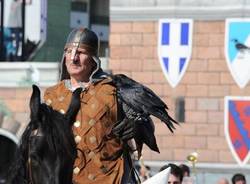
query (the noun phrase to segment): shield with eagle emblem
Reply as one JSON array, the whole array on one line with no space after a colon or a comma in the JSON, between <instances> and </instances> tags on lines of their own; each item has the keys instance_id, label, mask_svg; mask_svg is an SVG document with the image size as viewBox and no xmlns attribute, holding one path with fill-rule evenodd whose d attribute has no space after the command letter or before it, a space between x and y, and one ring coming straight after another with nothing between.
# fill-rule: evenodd
<instances>
[{"instance_id":1,"label":"shield with eagle emblem","mask_svg":"<svg viewBox=\"0 0 250 184\"><path fill-rule=\"evenodd\" d=\"M244 88L247 84L250 78L250 24L250 19L228 19L226 20L225 31L225 55L227 63L228 66L232 76L240 88Z\"/></svg>"},{"instance_id":2,"label":"shield with eagle emblem","mask_svg":"<svg viewBox=\"0 0 250 184\"><path fill-rule=\"evenodd\" d=\"M250 157L250 122L250 97L234 97L229 96L225 97L225 106L224 110L225 120L224 128L227 142L228 142L229 147L235 159L238 163L238 164L243 165L247 163Z\"/></svg>"}]
</instances>

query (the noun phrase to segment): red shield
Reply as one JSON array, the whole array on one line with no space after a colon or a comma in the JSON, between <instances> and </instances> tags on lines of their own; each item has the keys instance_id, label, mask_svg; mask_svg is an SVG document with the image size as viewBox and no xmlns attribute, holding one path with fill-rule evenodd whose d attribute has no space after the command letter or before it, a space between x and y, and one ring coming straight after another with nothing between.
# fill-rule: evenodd
<instances>
[{"instance_id":1,"label":"red shield","mask_svg":"<svg viewBox=\"0 0 250 184\"><path fill-rule=\"evenodd\" d=\"M246 164L248 162L250 155L249 151L250 149L250 97L226 97L225 100L225 134L231 151L234 157L239 164L242 165Z\"/></svg>"}]
</instances>

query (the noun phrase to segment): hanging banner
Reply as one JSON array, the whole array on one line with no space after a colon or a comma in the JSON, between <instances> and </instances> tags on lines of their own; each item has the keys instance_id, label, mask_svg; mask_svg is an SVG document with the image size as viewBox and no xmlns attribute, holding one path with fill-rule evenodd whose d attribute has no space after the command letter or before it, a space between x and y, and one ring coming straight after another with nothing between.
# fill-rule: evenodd
<instances>
[{"instance_id":1,"label":"hanging banner","mask_svg":"<svg viewBox=\"0 0 250 184\"><path fill-rule=\"evenodd\" d=\"M247 84L250 78L250 24L250 19L226 19L225 34L225 55L227 63L227 64L232 75L237 84L240 88L244 88Z\"/></svg>"},{"instance_id":2,"label":"hanging banner","mask_svg":"<svg viewBox=\"0 0 250 184\"><path fill-rule=\"evenodd\" d=\"M238 97L226 96L225 99L224 114L225 118L224 127L226 138L227 141L230 149L235 159L238 163L239 165L243 165L247 163L249 161L250 157L250 138L249 134L250 130L250 97Z\"/></svg>"},{"instance_id":3,"label":"hanging banner","mask_svg":"<svg viewBox=\"0 0 250 184\"><path fill-rule=\"evenodd\" d=\"M162 70L167 80L172 87L176 87L178 83L179 83L185 72L191 57L192 46L193 24L193 19L161 19L159 20L158 43L158 51L159 61L161 65Z\"/></svg>"}]
</instances>

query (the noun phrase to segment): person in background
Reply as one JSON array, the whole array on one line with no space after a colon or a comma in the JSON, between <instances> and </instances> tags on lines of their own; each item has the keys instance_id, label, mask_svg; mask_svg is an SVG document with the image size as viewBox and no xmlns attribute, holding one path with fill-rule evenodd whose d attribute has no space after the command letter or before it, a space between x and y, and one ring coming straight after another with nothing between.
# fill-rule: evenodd
<instances>
[{"instance_id":1,"label":"person in background","mask_svg":"<svg viewBox=\"0 0 250 184\"><path fill-rule=\"evenodd\" d=\"M246 184L246 180L244 175L240 173L235 173L237 174L233 175L232 180L232 184Z\"/></svg>"},{"instance_id":2,"label":"person in background","mask_svg":"<svg viewBox=\"0 0 250 184\"><path fill-rule=\"evenodd\" d=\"M179 166L181 169L183 173L183 179L182 184L193 184L194 182L194 178L190 176L190 168L188 166L184 164L180 164Z\"/></svg>"},{"instance_id":3,"label":"person in background","mask_svg":"<svg viewBox=\"0 0 250 184\"><path fill-rule=\"evenodd\" d=\"M145 165L141 166L139 166L139 177L141 181L141 182L145 181L151 177L152 176L151 173L151 168L149 166Z\"/></svg>"},{"instance_id":4,"label":"person in background","mask_svg":"<svg viewBox=\"0 0 250 184\"><path fill-rule=\"evenodd\" d=\"M183 179L183 175L182 171L180 167L174 164L168 164L166 168L166 166L164 166L159 170L161 171L167 168L168 167L172 168L170 169L170 173L169 175L167 184L181 184Z\"/></svg>"},{"instance_id":5,"label":"person in background","mask_svg":"<svg viewBox=\"0 0 250 184\"><path fill-rule=\"evenodd\" d=\"M217 184L229 184L229 182L226 178L222 178L218 180Z\"/></svg>"},{"instance_id":6,"label":"person in background","mask_svg":"<svg viewBox=\"0 0 250 184\"><path fill-rule=\"evenodd\" d=\"M160 172L164 170L169 167L169 164L167 164L163 166L159 169L159 173Z\"/></svg>"},{"instance_id":7,"label":"person in background","mask_svg":"<svg viewBox=\"0 0 250 184\"><path fill-rule=\"evenodd\" d=\"M190 169L187 165L183 164L180 164L179 166L181 169L183 173L184 178L185 177L189 177L190 175Z\"/></svg>"}]
</instances>

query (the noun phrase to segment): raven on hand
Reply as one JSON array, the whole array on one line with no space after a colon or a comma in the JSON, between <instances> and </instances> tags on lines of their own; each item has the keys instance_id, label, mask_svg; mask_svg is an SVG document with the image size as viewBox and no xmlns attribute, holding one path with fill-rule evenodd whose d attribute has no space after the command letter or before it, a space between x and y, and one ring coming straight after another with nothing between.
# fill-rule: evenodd
<instances>
[{"instance_id":1,"label":"raven on hand","mask_svg":"<svg viewBox=\"0 0 250 184\"><path fill-rule=\"evenodd\" d=\"M151 149L154 151L159 152L159 151L154 134L154 125L150 115L154 116L163 121L171 132L175 129L174 124L179 124L171 117L170 117L167 111L168 107L152 90L145 86L122 74L111 75L113 85L117 88L117 95L118 101L125 115L124 119L116 123L114 127L112 132L119 137L124 140L128 140L134 138L136 143L137 149L140 153L143 143L145 143Z\"/></svg>"}]
</instances>

